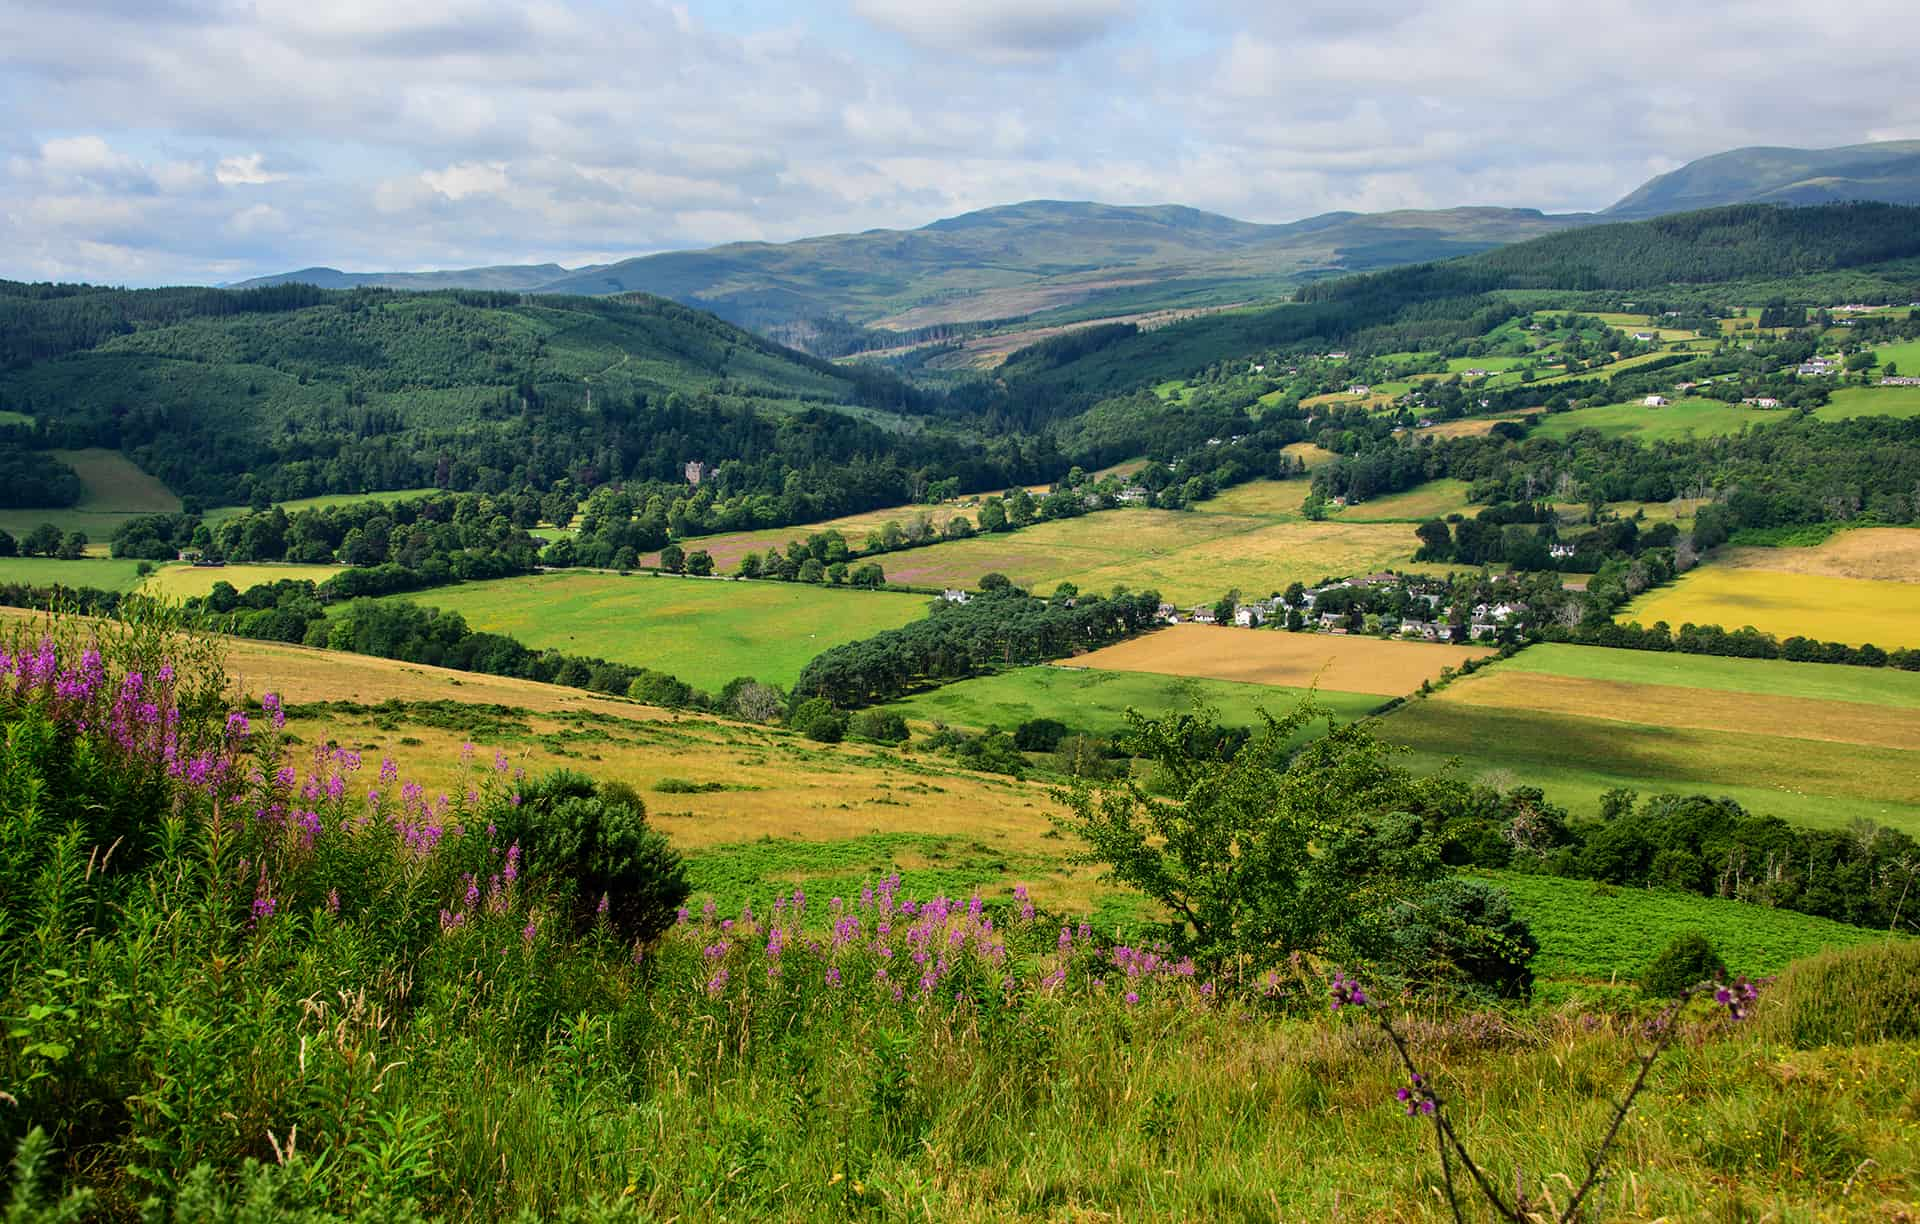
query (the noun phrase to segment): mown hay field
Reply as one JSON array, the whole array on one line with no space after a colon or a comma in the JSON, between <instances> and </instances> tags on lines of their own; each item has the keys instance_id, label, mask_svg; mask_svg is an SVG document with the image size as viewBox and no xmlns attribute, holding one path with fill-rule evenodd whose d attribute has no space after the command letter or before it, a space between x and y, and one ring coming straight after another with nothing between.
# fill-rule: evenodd
<instances>
[{"instance_id":1,"label":"mown hay field","mask_svg":"<svg viewBox=\"0 0 1920 1224\"><path fill-rule=\"evenodd\" d=\"M966 516L977 528L980 498L966 498L930 505L907 505L885 508L808 524L695 537L678 541L685 551L706 550L714 560L717 572L729 573L736 569L741 558L750 553L765 553L770 547L785 551L791 542L831 530L841 532L854 550L863 549L868 533L894 521L904 528L924 513L936 527L942 527L955 516ZM642 563L651 566L658 564L658 552L642 557Z\"/></svg>"},{"instance_id":2,"label":"mown hay field","mask_svg":"<svg viewBox=\"0 0 1920 1224\"><path fill-rule=\"evenodd\" d=\"M1075 658L1076 667L1190 676L1299 689L1314 687L1327 692L1374 694L1383 697L1403 696L1419 688L1421 682L1440 678L1442 670L1494 652L1481 648L1392 641L1360 636L1297 633L1181 623Z\"/></svg>"},{"instance_id":3,"label":"mown hay field","mask_svg":"<svg viewBox=\"0 0 1920 1224\"><path fill-rule=\"evenodd\" d=\"M1500 786L1539 785L1554 802L1591 815L1604 791L1620 786L1641 793L1701 793L1731 797L1752 811L1806 824L1839 827L1859 818L1920 833L1920 676L1843 666L1667 655L1565 646L1536 646L1388 714L1382 734L1413 749L1427 768L1458 757L1464 776Z\"/></svg>"},{"instance_id":4,"label":"mown hay field","mask_svg":"<svg viewBox=\"0 0 1920 1224\"><path fill-rule=\"evenodd\" d=\"M513 636L531 647L596 657L667 672L698 688L714 692L732 678L746 676L789 687L812 658L827 648L903 625L926 614L926 596L830 588L806 584L564 572L459 584L407 596L413 602L460 613L472 629Z\"/></svg>"},{"instance_id":5,"label":"mown hay field","mask_svg":"<svg viewBox=\"0 0 1920 1224\"><path fill-rule=\"evenodd\" d=\"M1726 548L1715 555L1713 565L1718 568L1882 581L1920 582L1920 528L1865 528L1836 533L1815 547Z\"/></svg>"},{"instance_id":6,"label":"mown hay field","mask_svg":"<svg viewBox=\"0 0 1920 1224\"><path fill-rule=\"evenodd\" d=\"M1748 626L1784 638L1796 635L1857 645L1871 643L1882 648L1920 647L1920 602L1913 583L1710 565L1698 568L1669 585L1649 592L1625 606L1616 619L1648 625L1664 621L1676 629L1687 623L1702 625L1716 624L1730 630Z\"/></svg>"},{"instance_id":7,"label":"mown hay field","mask_svg":"<svg viewBox=\"0 0 1920 1224\"><path fill-rule=\"evenodd\" d=\"M174 563L161 566L139 585L142 594L175 599L204 596L219 582L226 582L242 593L253 586L285 580L323 582L347 567L336 565L323 565L268 563L234 563L221 566L195 566L188 564Z\"/></svg>"},{"instance_id":8,"label":"mown hay field","mask_svg":"<svg viewBox=\"0 0 1920 1224\"><path fill-rule=\"evenodd\" d=\"M1440 423L1415 430L1416 434L1443 438L1470 437L1482 436L1490 432L1495 424L1505 421L1515 421L1538 415L1537 411L1501 414L1496 416L1463 418Z\"/></svg>"},{"instance_id":9,"label":"mown hay field","mask_svg":"<svg viewBox=\"0 0 1920 1224\"><path fill-rule=\"evenodd\" d=\"M1215 709L1225 725L1249 727L1259 726L1261 710L1281 717L1307 693L1301 688L1152 673L1057 665L1014 669L943 686L890 706L908 719L973 728L995 726L1008 731L1033 718L1054 718L1074 730L1108 735L1126 726L1125 712L1130 708L1150 717L1192 711L1198 703ZM1378 695L1322 690L1315 699L1343 721L1362 718L1381 703Z\"/></svg>"},{"instance_id":10,"label":"mown hay field","mask_svg":"<svg viewBox=\"0 0 1920 1224\"><path fill-rule=\"evenodd\" d=\"M80 502L69 509L0 509L0 528L18 536L31 531L41 523L51 522L63 532L80 531L85 533L101 553L114 530L129 519L148 514L178 512L182 503L159 480L141 470L120 452L97 448L53 451L49 454L71 466L85 486Z\"/></svg>"}]
</instances>

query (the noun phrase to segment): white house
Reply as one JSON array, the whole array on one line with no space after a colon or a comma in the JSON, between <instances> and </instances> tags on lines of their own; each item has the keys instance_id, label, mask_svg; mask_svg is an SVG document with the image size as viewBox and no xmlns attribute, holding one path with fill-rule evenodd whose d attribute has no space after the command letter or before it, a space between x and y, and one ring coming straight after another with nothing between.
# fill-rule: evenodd
<instances>
[{"instance_id":1,"label":"white house","mask_svg":"<svg viewBox=\"0 0 1920 1224\"><path fill-rule=\"evenodd\" d=\"M1668 406L1671 401L1666 397L1656 394L1645 396L1643 402L1644 406L1651 407L1661 407Z\"/></svg>"}]
</instances>

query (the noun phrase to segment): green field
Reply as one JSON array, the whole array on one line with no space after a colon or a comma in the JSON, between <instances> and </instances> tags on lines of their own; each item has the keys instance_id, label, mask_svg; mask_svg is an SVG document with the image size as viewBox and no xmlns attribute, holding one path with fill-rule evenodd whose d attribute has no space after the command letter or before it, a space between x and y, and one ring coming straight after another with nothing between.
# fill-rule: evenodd
<instances>
[{"instance_id":1,"label":"green field","mask_svg":"<svg viewBox=\"0 0 1920 1224\"><path fill-rule=\"evenodd\" d=\"M305 510L311 510L370 501L391 503L445 492L434 487L410 489L322 495L274 503L290 516ZM247 506L224 506L209 509L204 516L209 523L217 523L249 512Z\"/></svg>"},{"instance_id":2,"label":"green field","mask_svg":"<svg viewBox=\"0 0 1920 1224\"><path fill-rule=\"evenodd\" d=\"M1649 442L1681 439L1691 435L1702 436L1736 434L1750 426L1784 420L1792 414L1788 409L1762 409L1699 398L1679 398L1666 407L1650 408L1638 402L1597 406L1544 416L1533 432L1538 436L1563 440L1581 429L1595 429L1608 438L1630 436Z\"/></svg>"},{"instance_id":3,"label":"green field","mask_svg":"<svg viewBox=\"0 0 1920 1224\"><path fill-rule=\"evenodd\" d=\"M141 593L174 599L184 599L208 594L216 583L224 582L242 592L256 585L269 584L283 580L323 582L346 567L342 566L277 563L233 563L222 566L196 566L172 562L162 567L140 584Z\"/></svg>"},{"instance_id":4,"label":"green field","mask_svg":"<svg viewBox=\"0 0 1920 1224\"><path fill-rule=\"evenodd\" d=\"M920 595L831 589L795 583L732 581L572 572L460 584L408 597L418 603L460 613L473 629L510 635L534 648L553 649L666 671L701 689L716 690L734 677L749 676L785 687L791 685L809 660L827 648L908 623L924 615L928 601Z\"/></svg>"},{"instance_id":5,"label":"green field","mask_svg":"<svg viewBox=\"0 0 1920 1224\"><path fill-rule=\"evenodd\" d=\"M1473 509L1467 501L1468 483L1462 480L1444 478L1426 482L1411 489L1381 496L1356 504L1328 511L1330 519L1342 522L1419 522L1456 513L1469 514Z\"/></svg>"},{"instance_id":6,"label":"green field","mask_svg":"<svg viewBox=\"0 0 1920 1224\"><path fill-rule=\"evenodd\" d=\"M1257 726L1262 708L1277 717L1286 713L1305 692L1295 688L1145 673L1043 666L1016 669L940 687L891 706L907 718L974 728L997 727L1008 730L1029 719L1052 718L1078 730L1107 735L1125 726L1124 711L1130 707L1150 716L1191 710L1196 700L1218 710L1224 724L1239 726ZM1359 719L1382 703L1379 695L1321 692L1316 699L1343 720Z\"/></svg>"},{"instance_id":7,"label":"green field","mask_svg":"<svg viewBox=\"0 0 1920 1224\"><path fill-rule=\"evenodd\" d=\"M1415 749L1417 763L1433 769L1457 757L1464 777L1492 784L1540 786L1551 800L1577 813L1593 814L1602 793L1617 786L1643 793L1701 793L1732 798L1754 812L1814 826L1843 827L1856 818L1920 833L1920 675L1844 666L1682 656L1565 646L1538 646L1456 682L1432 698L1410 702L1383 719L1384 736Z\"/></svg>"},{"instance_id":8,"label":"green field","mask_svg":"<svg viewBox=\"0 0 1920 1224\"><path fill-rule=\"evenodd\" d=\"M1541 978L1630 981L1676 936L1698 932L1710 939L1734 974L1773 975L1795 958L1884 939L1885 933L1785 910L1670 891L1611 887L1589 881L1492 871L1485 876L1513 896L1515 911L1526 921L1542 947L1533 967Z\"/></svg>"},{"instance_id":9,"label":"green field","mask_svg":"<svg viewBox=\"0 0 1920 1224\"><path fill-rule=\"evenodd\" d=\"M1920 417L1920 387L1870 387L1842 387L1833 392L1829 403L1815 410L1813 416L1823 420L1840 420L1863 416ZM1913 369L1920 374L1920 360L1910 366L1902 362L1902 369Z\"/></svg>"},{"instance_id":10,"label":"green field","mask_svg":"<svg viewBox=\"0 0 1920 1224\"><path fill-rule=\"evenodd\" d=\"M0 559L0 583L23 583L34 586L62 585L75 588L88 587L116 591L130 591L138 582L137 561L93 557L71 560L15 556Z\"/></svg>"},{"instance_id":11,"label":"green field","mask_svg":"<svg viewBox=\"0 0 1920 1224\"><path fill-rule=\"evenodd\" d=\"M49 521L63 532L80 531L86 534L93 545L104 545L123 522L141 515L179 511L181 502L156 479L144 472L119 452L95 448L82 450L56 450L49 453L73 468L85 486L82 498L74 507L61 509L0 509L0 527L18 537Z\"/></svg>"},{"instance_id":12,"label":"green field","mask_svg":"<svg viewBox=\"0 0 1920 1224\"><path fill-rule=\"evenodd\" d=\"M1907 376L1920 376L1920 340L1911 340L1878 346L1874 351L1882 371L1889 364L1896 365L1901 374Z\"/></svg>"}]
</instances>

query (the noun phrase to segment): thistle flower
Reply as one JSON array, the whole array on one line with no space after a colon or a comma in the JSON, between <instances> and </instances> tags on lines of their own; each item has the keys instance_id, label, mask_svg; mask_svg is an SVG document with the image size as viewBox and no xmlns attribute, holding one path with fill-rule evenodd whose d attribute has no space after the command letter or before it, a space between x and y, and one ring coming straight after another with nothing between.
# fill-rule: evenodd
<instances>
[{"instance_id":1,"label":"thistle flower","mask_svg":"<svg viewBox=\"0 0 1920 1224\"><path fill-rule=\"evenodd\" d=\"M1348 1004L1359 1007L1366 1007L1369 1001L1368 997L1358 982L1348 978L1342 972L1336 971L1331 982L1331 1009L1337 1012L1343 1005Z\"/></svg>"}]
</instances>

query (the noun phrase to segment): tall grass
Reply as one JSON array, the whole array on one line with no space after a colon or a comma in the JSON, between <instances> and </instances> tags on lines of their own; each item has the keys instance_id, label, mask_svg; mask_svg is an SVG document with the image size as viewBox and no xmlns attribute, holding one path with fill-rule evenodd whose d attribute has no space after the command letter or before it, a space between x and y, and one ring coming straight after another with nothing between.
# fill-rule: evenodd
<instances>
[{"instance_id":1,"label":"tall grass","mask_svg":"<svg viewBox=\"0 0 1920 1224\"><path fill-rule=\"evenodd\" d=\"M1304 980L1281 975L1232 994L1155 949L1115 947L1024 897L914 900L882 879L837 901L789 893L762 913L689 912L657 942L639 947L573 901L565 875L521 876L504 828L521 783L483 760L444 798L413 789L395 768L324 750L295 765L273 725L274 702L244 727L218 707L219 678L193 641L151 625L95 642L57 625L47 638L12 642L0 667L0 986L0 1130L16 1157L12 1221L87 1217L199 1219L643 1219L1442 1219L1420 1131L1392 1101L1401 1079L1379 1030L1309 1005ZM1623 1216L1882 1218L1920 1191L1920 1059L1912 1042L1797 1052L1698 1021L1655 1069L1597 1202ZM1502 1183L1578 1175L1622 1088L1640 1015L1437 1011L1414 1002L1403 1029L1448 1095L1453 1124Z\"/></svg>"}]
</instances>

